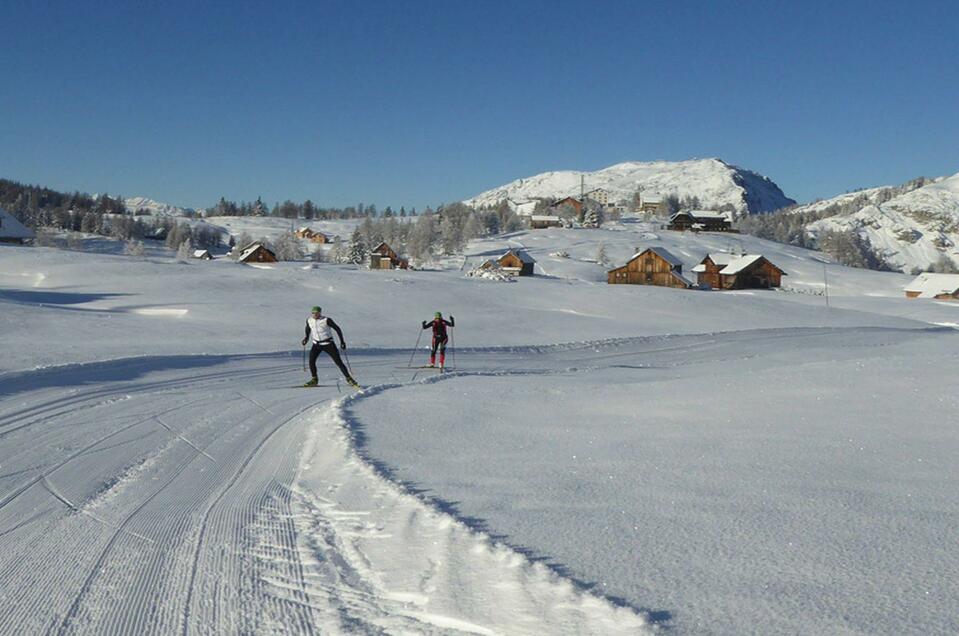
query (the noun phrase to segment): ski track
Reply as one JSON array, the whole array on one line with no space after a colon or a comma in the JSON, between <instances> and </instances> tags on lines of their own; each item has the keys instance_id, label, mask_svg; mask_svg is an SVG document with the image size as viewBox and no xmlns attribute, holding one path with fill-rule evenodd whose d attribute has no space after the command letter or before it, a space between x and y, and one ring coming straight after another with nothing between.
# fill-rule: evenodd
<instances>
[{"instance_id":1,"label":"ski track","mask_svg":"<svg viewBox=\"0 0 959 636\"><path fill-rule=\"evenodd\" d=\"M206 367L162 365L152 373L135 359L101 364L117 378L128 365L134 378L87 383L89 368L64 368L56 385L46 379L30 391L28 374L22 374L0 404L0 634L92 634L353 633L454 634L635 633L658 630L643 613L593 595L546 567L495 541L395 483L357 450L348 408L359 399L406 387L395 368L408 360L409 351L369 351L356 356L354 365L371 388L342 398L335 387L305 391L275 387L302 373L286 354L224 357ZM467 368L419 380L424 383L465 376L576 373L612 366L680 369L683 365L765 356L775 366L777 347L794 351L797 338L806 352L829 346L831 355L921 337L936 337L953 329L822 329L783 329L626 339L544 346L472 349ZM836 348L836 333L844 334L843 346Z\"/></svg>"}]
</instances>

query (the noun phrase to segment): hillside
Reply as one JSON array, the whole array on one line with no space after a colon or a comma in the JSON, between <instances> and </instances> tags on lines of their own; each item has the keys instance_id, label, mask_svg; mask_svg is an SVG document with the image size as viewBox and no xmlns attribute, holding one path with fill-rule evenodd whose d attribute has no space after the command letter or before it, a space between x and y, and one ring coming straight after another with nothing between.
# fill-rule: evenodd
<instances>
[{"instance_id":1,"label":"hillside","mask_svg":"<svg viewBox=\"0 0 959 636\"><path fill-rule=\"evenodd\" d=\"M463 202L475 206L493 205L506 201L516 210L528 211L531 203L540 198L562 198L568 196L580 196L581 178L585 179L585 191L602 188L608 192L610 201L627 203L640 191L647 196L663 197L674 194L680 198L695 197L707 208L729 208L738 216L776 210L794 204L771 179L754 172L730 165L719 159L712 158L673 162L629 162L617 164L595 172L567 171L548 172L517 180L481 193Z\"/></svg>"}]
</instances>

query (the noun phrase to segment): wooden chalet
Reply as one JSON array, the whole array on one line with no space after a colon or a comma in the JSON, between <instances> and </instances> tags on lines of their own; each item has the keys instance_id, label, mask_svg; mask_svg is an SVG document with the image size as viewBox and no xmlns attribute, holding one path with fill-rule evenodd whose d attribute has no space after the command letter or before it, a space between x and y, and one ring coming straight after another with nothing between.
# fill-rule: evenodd
<instances>
[{"instance_id":1,"label":"wooden chalet","mask_svg":"<svg viewBox=\"0 0 959 636\"><path fill-rule=\"evenodd\" d=\"M530 218L530 225L531 229L545 229L549 228L562 227L563 223L562 219L558 216L550 215L532 215Z\"/></svg>"},{"instance_id":2,"label":"wooden chalet","mask_svg":"<svg viewBox=\"0 0 959 636\"><path fill-rule=\"evenodd\" d=\"M204 249L205 250L194 250L193 254L193 258L203 260L213 260L213 256L209 251Z\"/></svg>"},{"instance_id":3,"label":"wooden chalet","mask_svg":"<svg viewBox=\"0 0 959 636\"><path fill-rule=\"evenodd\" d=\"M692 283L682 275L682 261L663 248L654 246L634 255L624 266L608 271L608 284L626 284L649 285L687 289L692 287Z\"/></svg>"},{"instance_id":4,"label":"wooden chalet","mask_svg":"<svg viewBox=\"0 0 959 636\"><path fill-rule=\"evenodd\" d=\"M397 254L387 243L383 242L371 251L370 258L370 269L408 269L409 265L408 260L400 257Z\"/></svg>"},{"instance_id":5,"label":"wooden chalet","mask_svg":"<svg viewBox=\"0 0 959 636\"><path fill-rule=\"evenodd\" d=\"M259 242L254 242L243 249L237 259L237 262L244 263L274 263L278 262L275 254Z\"/></svg>"},{"instance_id":6,"label":"wooden chalet","mask_svg":"<svg viewBox=\"0 0 959 636\"><path fill-rule=\"evenodd\" d=\"M747 289L764 289L780 287L781 279L786 273L761 255L718 253L710 253L692 271L697 274L699 286L718 290Z\"/></svg>"},{"instance_id":7,"label":"wooden chalet","mask_svg":"<svg viewBox=\"0 0 959 636\"><path fill-rule=\"evenodd\" d=\"M638 212L654 214L660 212L661 203L661 199L657 197L641 197L641 201Z\"/></svg>"},{"instance_id":8,"label":"wooden chalet","mask_svg":"<svg viewBox=\"0 0 959 636\"><path fill-rule=\"evenodd\" d=\"M573 197L567 197L563 199L555 202L550 205L548 209L557 211L565 206L570 206L575 211L577 218L581 219L584 211L583 208L583 202Z\"/></svg>"},{"instance_id":9,"label":"wooden chalet","mask_svg":"<svg viewBox=\"0 0 959 636\"><path fill-rule=\"evenodd\" d=\"M333 242L334 237L325 233L313 230L308 227L303 227L296 231L295 234L298 238L308 240L316 244L325 244Z\"/></svg>"},{"instance_id":10,"label":"wooden chalet","mask_svg":"<svg viewBox=\"0 0 959 636\"><path fill-rule=\"evenodd\" d=\"M9 212L0 207L0 243L16 243L21 244L28 240L35 238L34 232L25 226Z\"/></svg>"},{"instance_id":11,"label":"wooden chalet","mask_svg":"<svg viewBox=\"0 0 959 636\"><path fill-rule=\"evenodd\" d=\"M731 221L725 213L710 211L695 210L691 211L681 211L673 214L670 218L666 229L680 231L715 231L728 232L733 231Z\"/></svg>"},{"instance_id":12,"label":"wooden chalet","mask_svg":"<svg viewBox=\"0 0 959 636\"><path fill-rule=\"evenodd\" d=\"M516 276L532 276L534 273L535 260L524 251L511 249L495 260L489 260L483 263L479 268L486 269L496 268L509 275Z\"/></svg>"},{"instance_id":13,"label":"wooden chalet","mask_svg":"<svg viewBox=\"0 0 959 636\"><path fill-rule=\"evenodd\" d=\"M904 289L906 298L924 298L940 300L959 300L959 274L929 273L921 273Z\"/></svg>"}]
</instances>

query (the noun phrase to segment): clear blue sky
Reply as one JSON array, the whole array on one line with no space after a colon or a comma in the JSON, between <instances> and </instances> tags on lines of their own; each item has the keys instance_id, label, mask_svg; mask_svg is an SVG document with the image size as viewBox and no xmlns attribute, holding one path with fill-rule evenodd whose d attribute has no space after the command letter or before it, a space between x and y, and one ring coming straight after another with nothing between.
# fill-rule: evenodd
<instances>
[{"instance_id":1,"label":"clear blue sky","mask_svg":"<svg viewBox=\"0 0 959 636\"><path fill-rule=\"evenodd\" d=\"M4 0L0 28L0 176L70 190L146 196L185 206L209 206L219 198L312 201L322 205L426 206L465 198L519 177L556 169L594 170L619 162L716 156L771 177L792 197L803 201L856 188L959 172L959 2L766 2L536 2L523 0L507 2L56 2Z\"/></svg>"}]
</instances>

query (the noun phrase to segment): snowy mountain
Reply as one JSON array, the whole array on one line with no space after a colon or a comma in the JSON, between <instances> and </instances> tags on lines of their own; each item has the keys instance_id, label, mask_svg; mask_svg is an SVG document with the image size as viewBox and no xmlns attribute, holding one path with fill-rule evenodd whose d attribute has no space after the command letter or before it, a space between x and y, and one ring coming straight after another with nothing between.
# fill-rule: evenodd
<instances>
[{"instance_id":1,"label":"snowy mountain","mask_svg":"<svg viewBox=\"0 0 959 636\"><path fill-rule=\"evenodd\" d=\"M152 215L161 216L192 216L195 211L190 208L183 208L144 197L132 197L125 198L124 202L128 210L132 212L143 210Z\"/></svg>"},{"instance_id":2,"label":"snowy mountain","mask_svg":"<svg viewBox=\"0 0 959 636\"><path fill-rule=\"evenodd\" d=\"M837 208L837 214L811 223L806 226L807 233L814 239L826 231L851 231L867 241L875 253L890 266L905 272L948 266L949 259L955 267L959 264L959 173L950 177L932 180L915 180L897 188L878 188L849 194L797 208L793 212L811 211L826 211L834 204Z\"/></svg>"},{"instance_id":3,"label":"snowy mountain","mask_svg":"<svg viewBox=\"0 0 959 636\"><path fill-rule=\"evenodd\" d=\"M581 178L585 178L585 191L604 189L608 194L610 202L629 202L639 190L646 196L659 198L674 194L681 198L696 196L704 208L731 206L736 216L771 211L794 204L772 180L754 172L730 165L719 159L712 158L673 162L629 162L617 164L595 172L561 171L548 172L517 180L477 195L463 202L474 206L493 205L506 200L516 211L527 212L537 198L562 198L568 196L580 196Z\"/></svg>"}]
</instances>

